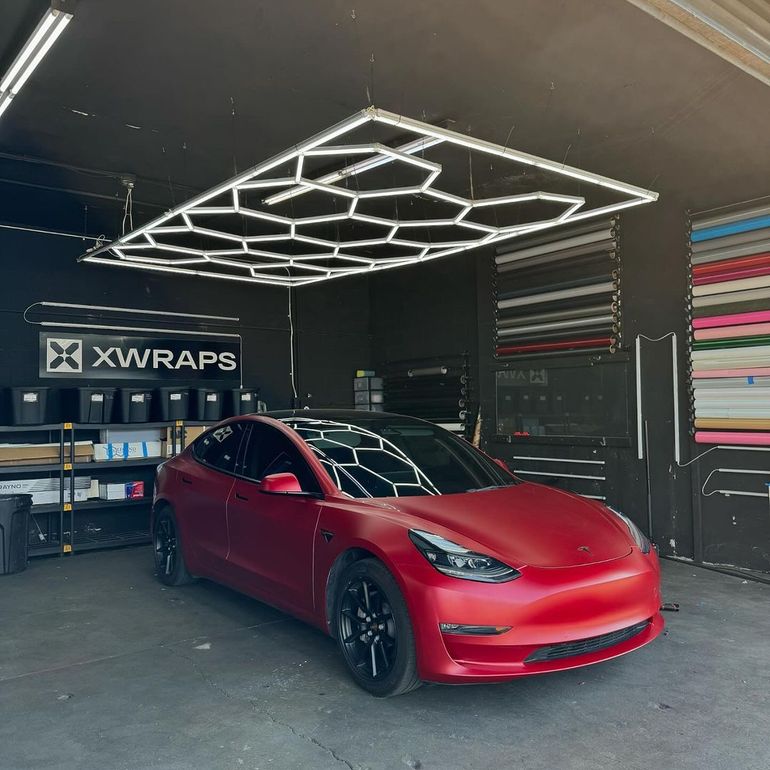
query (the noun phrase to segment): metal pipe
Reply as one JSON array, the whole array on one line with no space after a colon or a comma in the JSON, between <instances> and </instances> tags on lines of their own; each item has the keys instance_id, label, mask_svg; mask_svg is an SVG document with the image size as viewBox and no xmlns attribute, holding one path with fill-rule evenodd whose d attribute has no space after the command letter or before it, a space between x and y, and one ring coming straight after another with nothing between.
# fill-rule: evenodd
<instances>
[{"instance_id":1,"label":"metal pipe","mask_svg":"<svg viewBox=\"0 0 770 770\"><path fill-rule=\"evenodd\" d=\"M763 253L741 258L723 260L692 267L692 273L695 278L699 277L712 275L721 273L727 270L749 269L759 267L770 266L770 253Z\"/></svg>"},{"instance_id":2,"label":"metal pipe","mask_svg":"<svg viewBox=\"0 0 770 770\"><path fill-rule=\"evenodd\" d=\"M680 425L679 402L678 352L677 333L673 333L671 337L672 371L673 397L674 458L678 466L680 462Z\"/></svg>"},{"instance_id":3,"label":"metal pipe","mask_svg":"<svg viewBox=\"0 0 770 770\"><path fill-rule=\"evenodd\" d=\"M636 382L636 403L637 425L637 455L638 459L644 459L644 441L642 432L643 424L642 385L641 354L641 336L637 335L635 342L635 356L636 370L635 374Z\"/></svg>"},{"instance_id":4,"label":"metal pipe","mask_svg":"<svg viewBox=\"0 0 770 770\"><path fill-rule=\"evenodd\" d=\"M499 336L533 333L544 331L578 328L587 326L611 324L615 319L615 315L609 314L607 315L590 317L581 319L576 319L565 321L520 326L516 327L507 327L498 331Z\"/></svg>"},{"instance_id":5,"label":"metal pipe","mask_svg":"<svg viewBox=\"0 0 770 770\"><path fill-rule=\"evenodd\" d=\"M605 227L614 228L616 222L614 218L610 218L606 224L598 221L590 221L575 225L561 225L556 229L549 230L543 234L526 236L526 246L535 246L551 242L555 240L562 240L594 232ZM514 252L520 249L507 245L498 247L497 253L502 254Z\"/></svg>"},{"instance_id":6,"label":"metal pipe","mask_svg":"<svg viewBox=\"0 0 770 770\"><path fill-rule=\"evenodd\" d=\"M588 348L599 347L605 347L608 349L615 344L615 338L611 337L603 337L601 338L592 338L569 340L562 342L538 343L518 345L511 345L501 346L497 348L497 354L502 355L514 353L524 354L528 352L538 352L543 351Z\"/></svg>"},{"instance_id":7,"label":"metal pipe","mask_svg":"<svg viewBox=\"0 0 770 770\"><path fill-rule=\"evenodd\" d=\"M744 313L723 315L693 319L692 324L692 328L697 330L718 327L732 326L747 327L752 324L767 322L770 323L770 310L766 311L757 311Z\"/></svg>"},{"instance_id":8,"label":"metal pipe","mask_svg":"<svg viewBox=\"0 0 770 770\"><path fill-rule=\"evenodd\" d=\"M530 471L522 469L515 469L512 471L516 474L542 476L549 477L582 479L602 481L606 480L606 476L600 476L576 474L549 472Z\"/></svg>"},{"instance_id":9,"label":"metal pipe","mask_svg":"<svg viewBox=\"0 0 770 770\"><path fill-rule=\"evenodd\" d=\"M543 457L533 456L522 456L514 455L513 460L527 460L543 462L559 462L579 464L585 464L606 465L605 461L601 460L588 460L568 458Z\"/></svg>"},{"instance_id":10,"label":"metal pipe","mask_svg":"<svg viewBox=\"0 0 770 770\"><path fill-rule=\"evenodd\" d=\"M445 366L436 366L432 367L427 367L408 369L408 377L417 377L435 375L446 375L449 369Z\"/></svg>"},{"instance_id":11,"label":"metal pipe","mask_svg":"<svg viewBox=\"0 0 770 770\"><path fill-rule=\"evenodd\" d=\"M752 232L770 227L770 215L767 214L759 216L743 219L726 224L694 230L691 235L691 241L695 243L728 237L736 234Z\"/></svg>"}]
</instances>

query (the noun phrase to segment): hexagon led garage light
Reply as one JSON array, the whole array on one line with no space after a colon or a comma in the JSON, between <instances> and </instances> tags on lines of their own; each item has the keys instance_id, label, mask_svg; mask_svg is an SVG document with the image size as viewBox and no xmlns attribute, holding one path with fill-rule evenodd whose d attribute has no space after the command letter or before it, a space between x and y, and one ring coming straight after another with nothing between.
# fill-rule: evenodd
<instances>
[{"instance_id":1,"label":"hexagon led garage light","mask_svg":"<svg viewBox=\"0 0 770 770\"><path fill-rule=\"evenodd\" d=\"M80 261L179 274L285 286L296 286L432 260L564 224L594 217L657 200L655 192L372 107L215 187L112 242L80 256ZM474 188L474 157L479 184Z\"/></svg>"}]
</instances>

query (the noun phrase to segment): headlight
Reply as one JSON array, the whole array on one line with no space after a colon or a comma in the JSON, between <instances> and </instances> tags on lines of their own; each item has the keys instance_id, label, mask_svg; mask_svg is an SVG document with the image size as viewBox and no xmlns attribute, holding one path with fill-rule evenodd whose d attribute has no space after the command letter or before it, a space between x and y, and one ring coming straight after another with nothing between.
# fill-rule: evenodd
<instances>
[{"instance_id":1,"label":"headlight","mask_svg":"<svg viewBox=\"0 0 770 770\"><path fill-rule=\"evenodd\" d=\"M521 575L517 570L489 556L473 552L453 542L431 533L419 530L409 530L409 537L426 559L441 573L453 577L481 582L500 583L512 580Z\"/></svg>"},{"instance_id":2,"label":"headlight","mask_svg":"<svg viewBox=\"0 0 770 770\"><path fill-rule=\"evenodd\" d=\"M646 554L650 552L651 544L649 540L642 532L630 519L613 508L609 506L606 506L609 510L621 519L625 524L629 531L632 538L643 553Z\"/></svg>"}]
</instances>

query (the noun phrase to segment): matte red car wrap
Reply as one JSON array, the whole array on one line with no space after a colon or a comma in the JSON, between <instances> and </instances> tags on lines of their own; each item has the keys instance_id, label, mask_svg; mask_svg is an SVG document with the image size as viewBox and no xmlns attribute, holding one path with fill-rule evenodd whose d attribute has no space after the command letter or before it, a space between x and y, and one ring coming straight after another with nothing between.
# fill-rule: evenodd
<instances>
[{"instance_id":1,"label":"matte red car wrap","mask_svg":"<svg viewBox=\"0 0 770 770\"><path fill-rule=\"evenodd\" d=\"M380 561L396 581L406 603L413 631L419 679L437 682L503 681L514 677L588 665L624 654L651 642L662 630L659 566L654 547L645 552L644 537L637 542L624 519L597 502L549 487L509 479L509 485L457 493L351 498L333 480L317 441L313 447L283 420L299 419L346 423L360 419L360 413L326 411L245 416L223 422L226 436L243 431L244 438L227 473L196 458L194 445L159 467L153 512L173 511L186 569L194 575L212 579L278 607L330 633L335 633L334 613L327 600L333 597L340 567L368 555ZM245 449L258 433L252 425L264 425L288 439L311 474L306 494L284 494L260 490L260 480L247 476ZM429 533L510 568L514 578L484 583L439 572L409 535L410 531ZM488 633L452 633L453 627L498 629Z\"/></svg>"}]
</instances>

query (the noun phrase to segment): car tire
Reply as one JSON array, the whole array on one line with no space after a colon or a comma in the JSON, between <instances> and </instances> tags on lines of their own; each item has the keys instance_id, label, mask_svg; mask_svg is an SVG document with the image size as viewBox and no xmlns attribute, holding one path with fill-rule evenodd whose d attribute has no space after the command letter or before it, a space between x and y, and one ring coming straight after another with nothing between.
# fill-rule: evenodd
<instances>
[{"instance_id":1,"label":"car tire","mask_svg":"<svg viewBox=\"0 0 770 770\"><path fill-rule=\"evenodd\" d=\"M160 509L154 518L152 535L156 574L159 581L168 586L179 586L193 582L194 578L187 570L184 559L179 531L176 519L172 511L168 506Z\"/></svg>"},{"instance_id":2,"label":"car tire","mask_svg":"<svg viewBox=\"0 0 770 770\"><path fill-rule=\"evenodd\" d=\"M404 597L395 579L385 566L377 559L367 558L352 564L345 569L337 582L334 607L335 633L344 659L355 682L374 696L382 698L404 694L420 686L413 629Z\"/></svg>"}]
</instances>

